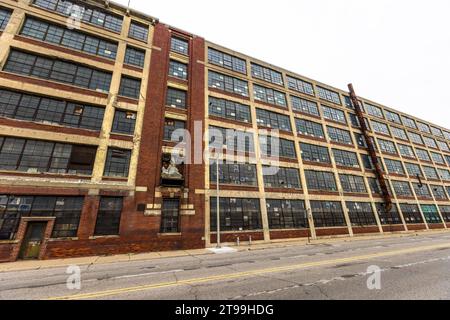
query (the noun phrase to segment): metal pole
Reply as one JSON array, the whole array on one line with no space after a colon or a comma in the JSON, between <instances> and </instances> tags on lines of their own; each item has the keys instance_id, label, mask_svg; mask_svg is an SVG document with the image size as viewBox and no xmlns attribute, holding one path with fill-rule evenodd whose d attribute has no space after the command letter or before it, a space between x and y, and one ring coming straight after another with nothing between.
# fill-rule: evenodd
<instances>
[{"instance_id":1,"label":"metal pole","mask_svg":"<svg viewBox=\"0 0 450 320\"><path fill-rule=\"evenodd\" d=\"M217 206L216 210L217 214L217 249L219 249L221 248L220 229L220 198L219 194L220 190L219 181L219 154L217 154L216 167L216 185L217 197L216 195Z\"/></svg>"}]
</instances>

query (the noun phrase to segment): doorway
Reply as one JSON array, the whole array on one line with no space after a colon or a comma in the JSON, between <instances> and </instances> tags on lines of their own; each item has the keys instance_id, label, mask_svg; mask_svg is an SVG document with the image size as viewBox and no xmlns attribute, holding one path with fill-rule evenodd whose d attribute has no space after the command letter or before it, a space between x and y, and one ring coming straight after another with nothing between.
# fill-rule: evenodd
<instances>
[{"instance_id":1,"label":"doorway","mask_svg":"<svg viewBox=\"0 0 450 320\"><path fill-rule=\"evenodd\" d=\"M47 226L47 222L29 222L27 228L23 242L20 252L20 259L27 260L38 259L40 252L42 244L44 240L45 231Z\"/></svg>"}]
</instances>

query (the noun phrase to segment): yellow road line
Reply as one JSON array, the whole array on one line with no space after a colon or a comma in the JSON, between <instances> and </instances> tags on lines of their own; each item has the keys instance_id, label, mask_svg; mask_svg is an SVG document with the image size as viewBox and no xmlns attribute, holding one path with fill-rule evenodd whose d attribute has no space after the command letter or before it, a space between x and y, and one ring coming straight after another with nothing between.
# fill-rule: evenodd
<instances>
[{"instance_id":1,"label":"yellow road line","mask_svg":"<svg viewBox=\"0 0 450 320\"><path fill-rule=\"evenodd\" d=\"M228 280L232 279L255 276L265 274L290 271L335 264L340 264L363 260L368 260L383 257L414 253L443 248L450 248L450 243L430 246L425 246L399 250L364 255L351 257L305 263L289 266L278 267L262 269L252 271L242 272L199 278L146 285L124 288L67 296L55 297L46 300L73 300L92 299L123 294L177 286L197 284L208 282Z\"/></svg>"}]
</instances>

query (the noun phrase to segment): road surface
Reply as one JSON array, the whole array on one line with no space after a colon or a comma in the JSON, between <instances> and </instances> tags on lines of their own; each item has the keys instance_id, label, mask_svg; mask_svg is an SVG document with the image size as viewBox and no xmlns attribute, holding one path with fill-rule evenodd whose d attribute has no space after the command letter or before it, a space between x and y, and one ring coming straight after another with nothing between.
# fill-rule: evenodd
<instances>
[{"instance_id":1,"label":"road surface","mask_svg":"<svg viewBox=\"0 0 450 320\"><path fill-rule=\"evenodd\" d=\"M183 300L207 299L232 300L279 300L372 299L450 299L450 232L407 237L347 242L334 241L329 244L275 248L216 255L191 256L143 261L112 263L101 265L81 266L81 290L72 288L77 284L76 274L70 279L71 289L67 286L68 275L65 268L60 268L0 273L0 299L121 299L154 300L158 299ZM367 284L369 277L373 286L380 285L380 289L369 290Z\"/></svg>"}]
</instances>

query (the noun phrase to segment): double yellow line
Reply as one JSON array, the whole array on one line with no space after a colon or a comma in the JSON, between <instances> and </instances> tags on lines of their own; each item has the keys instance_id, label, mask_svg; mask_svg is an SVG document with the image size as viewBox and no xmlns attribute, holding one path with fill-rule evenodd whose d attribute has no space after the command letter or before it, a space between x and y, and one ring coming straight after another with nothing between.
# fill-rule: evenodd
<instances>
[{"instance_id":1,"label":"double yellow line","mask_svg":"<svg viewBox=\"0 0 450 320\"><path fill-rule=\"evenodd\" d=\"M288 266L276 267L244 272L239 272L214 276L199 278L146 285L124 288L108 290L96 292L81 294L49 298L46 300L74 300L95 299L104 297L145 291L176 286L200 284L201 283L214 282L240 278L250 277L273 273L277 273L322 266L341 264L364 260L369 260L377 258L400 255L447 248L450 249L450 243L446 244L442 244L429 246L425 246L399 250L357 256L337 259L305 263Z\"/></svg>"}]
</instances>

